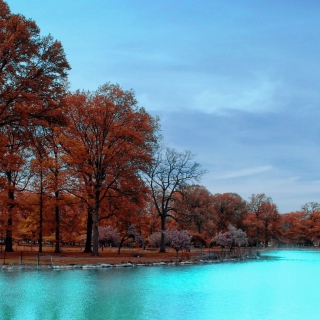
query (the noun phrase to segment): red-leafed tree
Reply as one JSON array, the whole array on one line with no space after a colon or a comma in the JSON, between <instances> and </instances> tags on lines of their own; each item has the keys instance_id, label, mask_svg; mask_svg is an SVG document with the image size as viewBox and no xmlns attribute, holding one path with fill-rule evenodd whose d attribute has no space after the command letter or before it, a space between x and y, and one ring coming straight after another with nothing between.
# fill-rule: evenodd
<instances>
[{"instance_id":1,"label":"red-leafed tree","mask_svg":"<svg viewBox=\"0 0 320 320\"><path fill-rule=\"evenodd\" d=\"M280 217L280 224L282 235L282 242L289 244L296 244L301 245L310 242L308 225L307 220L308 218L306 212L300 211L293 212L282 214Z\"/></svg>"},{"instance_id":2,"label":"red-leafed tree","mask_svg":"<svg viewBox=\"0 0 320 320\"><path fill-rule=\"evenodd\" d=\"M181 224L186 226L190 230L192 230L200 234L202 233L208 221L212 215L212 196L208 190L204 187L199 185L188 185L180 190L179 194L175 197L175 209L177 213L177 218Z\"/></svg>"},{"instance_id":3,"label":"red-leafed tree","mask_svg":"<svg viewBox=\"0 0 320 320\"><path fill-rule=\"evenodd\" d=\"M268 197L263 193L259 194L253 194L250 198L248 205L249 214L248 213L244 222L247 228L247 232L250 236L252 240L258 244L262 241L266 247L272 238L277 238L280 232L279 215L276 205L272 201L271 197Z\"/></svg>"},{"instance_id":4,"label":"red-leafed tree","mask_svg":"<svg viewBox=\"0 0 320 320\"><path fill-rule=\"evenodd\" d=\"M175 217L178 223L180 229L187 229L192 236L194 244L201 246L208 244L206 240L210 241L212 237L212 225L214 225L214 212L212 202L213 195L203 186L197 185L188 185L180 190L180 192L175 194L174 207L176 212Z\"/></svg>"},{"instance_id":5,"label":"red-leafed tree","mask_svg":"<svg viewBox=\"0 0 320 320\"><path fill-rule=\"evenodd\" d=\"M47 183L47 188L48 196L50 197L53 204L53 211L52 216L54 216L55 234L55 248L54 252L59 254L60 250L60 246L61 238L60 234L61 212L61 207L67 204L67 200L65 192L67 175L66 172L66 164L63 159L64 151L60 141L61 131L59 127L54 125L50 125L44 132L45 143L48 154L47 162L47 166L48 174L46 179Z\"/></svg>"},{"instance_id":6,"label":"red-leafed tree","mask_svg":"<svg viewBox=\"0 0 320 320\"><path fill-rule=\"evenodd\" d=\"M41 37L39 29L34 21L27 19L23 15L12 14L8 6L4 1L0 0L0 117L0 126L9 125L20 125L24 126L35 121L56 122L61 122L60 101L64 94L66 85L67 76L67 72L70 68L60 42L54 40L51 36Z\"/></svg>"},{"instance_id":7,"label":"red-leafed tree","mask_svg":"<svg viewBox=\"0 0 320 320\"><path fill-rule=\"evenodd\" d=\"M274 239L278 239L280 235L280 216L277 209L276 205L272 203L263 203L261 206L260 214L259 216L259 220L262 232L262 237L264 244L265 247L267 247L271 240Z\"/></svg>"},{"instance_id":8,"label":"red-leafed tree","mask_svg":"<svg viewBox=\"0 0 320 320\"><path fill-rule=\"evenodd\" d=\"M64 123L61 110L62 102L66 88L67 72L70 68L60 42L56 41L51 36L41 37L39 29L34 21L26 19L23 15L12 14L8 6L4 1L0 0L0 110L1 144L4 140L17 139L17 133L20 134L20 147L22 139L26 143L26 133L31 127L42 126L52 123ZM27 158L23 156L26 146L24 145L24 150L17 150L17 142L3 145L6 149L1 158L2 173L6 176L6 187L8 191L7 211L8 217L8 226L6 238L6 251L12 251L12 215L15 205L15 192L22 173L21 166L27 164Z\"/></svg>"},{"instance_id":9,"label":"red-leafed tree","mask_svg":"<svg viewBox=\"0 0 320 320\"><path fill-rule=\"evenodd\" d=\"M3 201L2 220L6 221L6 251L9 252L13 251L13 240L12 236L13 228L13 216L17 202L16 200L17 192L22 191L26 186L28 182L30 173L28 162L27 160L30 155L29 153L28 144L20 127L16 126L10 126L7 125L0 127L0 172L1 186L3 190Z\"/></svg>"},{"instance_id":10,"label":"red-leafed tree","mask_svg":"<svg viewBox=\"0 0 320 320\"><path fill-rule=\"evenodd\" d=\"M51 124L46 127L38 127L30 133L31 147L33 151L32 167L33 174L32 185L30 185L30 190L38 195L39 221L39 252L42 252L42 230L43 222L44 200L45 197L49 199L50 209L53 211L51 215L54 219L55 239L55 251L56 253L60 252L60 208L66 201L64 194L66 175L66 165L63 160L63 149L60 142L61 128L56 125Z\"/></svg>"},{"instance_id":11,"label":"red-leafed tree","mask_svg":"<svg viewBox=\"0 0 320 320\"><path fill-rule=\"evenodd\" d=\"M222 194L216 194L212 196L212 205L214 213L214 218L218 231L226 231L229 224L231 224L238 227L242 227L242 222L244 215L247 211L247 204L238 194L234 193L226 193Z\"/></svg>"},{"instance_id":12,"label":"red-leafed tree","mask_svg":"<svg viewBox=\"0 0 320 320\"><path fill-rule=\"evenodd\" d=\"M43 234L43 224L44 218L45 202L47 194L46 189L46 178L48 174L48 159L48 149L46 148L45 137L44 132L40 129L35 131L30 134L31 148L33 156L31 160L31 164L30 169L32 177L29 189L37 196L32 198L34 208L30 211L33 213L32 218L33 220L37 221L37 228L33 230L34 234L37 234L38 238L39 246L39 252L42 252ZM38 210L38 216L36 219L33 212ZM30 224L30 221L27 222Z\"/></svg>"},{"instance_id":13,"label":"red-leafed tree","mask_svg":"<svg viewBox=\"0 0 320 320\"><path fill-rule=\"evenodd\" d=\"M106 84L94 92L78 92L74 94L70 94L67 100L67 112L69 119L68 129L65 133L64 146L68 153L67 161L74 175L73 184L68 191L81 198L86 202L88 210L87 249L91 244L91 230L93 224L93 254L98 256L98 228L101 211L101 204L106 200L111 189L121 193L122 188L121 184L128 178L128 182L140 179L139 172L144 169L151 161L152 144L154 140L155 120L142 108L138 107L132 91L124 91L118 85Z\"/></svg>"}]
</instances>

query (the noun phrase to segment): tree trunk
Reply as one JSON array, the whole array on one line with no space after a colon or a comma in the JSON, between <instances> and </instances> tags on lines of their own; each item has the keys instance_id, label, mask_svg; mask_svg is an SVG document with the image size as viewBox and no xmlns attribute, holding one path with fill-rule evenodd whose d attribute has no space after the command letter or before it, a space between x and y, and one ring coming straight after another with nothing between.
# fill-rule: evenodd
<instances>
[{"instance_id":1,"label":"tree trunk","mask_svg":"<svg viewBox=\"0 0 320 320\"><path fill-rule=\"evenodd\" d=\"M10 216L7 221L6 239L5 240L5 251L7 252L11 252L15 251L13 249L12 230L12 219Z\"/></svg>"},{"instance_id":2,"label":"tree trunk","mask_svg":"<svg viewBox=\"0 0 320 320\"><path fill-rule=\"evenodd\" d=\"M123 245L123 242L125 241L120 241L118 249L118 256L120 253L121 249Z\"/></svg>"},{"instance_id":3,"label":"tree trunk","mask_svg":"<svg viewBox=\"0 0 320 320\"><path fill-rule=\"evenodd\" d=\"M162 253L166 252L166 248L165 235L165 227L166 217L163 215L161 215L161 237L160 248L160 252Z\"/></svg>"},{"instance_id":4,"label":"tree trunk","mask_svg":"<svg viewBox=\"0 0 320 320\"><path fill-rule=\"evenodd\" d=\"M41 167L40 177L40 181L41 185L40 186L40 195L39 212L39 247L38 252L42 252L43 233L42 231L43 229L43 180L42 169Z\"/></svg>"},{"instance_id":5,"label":"tree trunk","mask_svg":"<svg viewBox=\"0 0 320 320\"><path fill-rule=\"evenodd\" d=\"M265 221L265 238L264 243L265 241L264 245L266 249L268 246L268 237L269 239L268 234L268 221Z\"/></svg>"},{"instance_id":6,"label":"tree trunk","mask_svg":"<svg viewBox=\"0 0 320 320\"><path fill-rule=\"evenodd\" d=\"M91 253L92 251L91 245L92 241L92 231L93 225L92 212L90 208L88 208L87 211L87 224L86 241L85 246L84 253Z\"/></svg>"},{"instance_id":7,"label":"tree trunk","mask_svg":"<svg viewBox=\"0 0 320 320\"><path fill-rule=\"evenodd\" d=\"M233 241L230 246L230 248L229 252L231 252L235 244L235 242Z\"/></svg>"},{"instance_id":8,"label":"tree trunk","mask_svg":"<svg viewBox=\"0 0 320 320\"><path fill-rule=\"evenodd\" d=\"M14 191L13 191L9 189L8 193L8 197L10 202L8 208L8 213L7 228L6 232L5 249L6 252L14 252L13 248L12 229L12 213L14 206Z\"/></svg>"},{"instance_id":9,"label":"tree trunk","mask_svg":"<svg viewBox=\"0 0 320 320\"><path fill-rule=\"evenodd\" d=\"M100 192L98 187L97 186L95 193L95 203L93 215L93 254L94 256L98 256L99 254L98 250L99 246L99 241L98 243L99 235L98 227L99 213L99 208Z\"/></svg>"},{"instance_id":10,"label":"tree trunk","mask_svg":"<svg viewBox=\"0 0 320 320\"><path fill-rule=\"evenodd\" d=\"M55 207L55 248L54 253L60 253L60 218L59 206L57 204ZM57 197L58 197L58 193L56 193L56 197ZM59 200L56 198L56 202L57 201Z\"/></svg>"}]
</instances>

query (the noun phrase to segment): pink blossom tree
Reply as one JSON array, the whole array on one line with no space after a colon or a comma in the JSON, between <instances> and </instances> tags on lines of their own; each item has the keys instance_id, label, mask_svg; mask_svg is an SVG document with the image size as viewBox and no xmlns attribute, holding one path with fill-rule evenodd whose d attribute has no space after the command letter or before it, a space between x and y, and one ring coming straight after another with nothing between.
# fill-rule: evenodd
<instances>
[{"instance_id":1,"label":"pink blossom tree","mask_svg":"<svg viewBox=\"0 0 320 320\"><path fill-rule=\"evenodd\" d=\"M189 235L187 230L167 230L165 235L168 239L170 247L172 247L176 252L178 258L178 253L180 250L184 250L188 251L191 249L192 245L191 240L191 236Z\"/></svg>"},{"instance_id":2,"label":"pink blossom tree","mask_svg":"<svg viewBox=\"0 0 320 320\"><path fill-rule=\"evenodd\" d=\"M192 246L191 239L192 237L188 234L187 230L167 230L163 232L164 234L165 244L171 247L176 251L178 257L178 252L181 250L190 250ZM160 231L152 234L148 237L148 241L152 247L156 247L156 248L160 247L161 243L161 241L162 231Z\"/></svg>"},{"instance_id":3,"label":"pink blossom tree","mask_svg":"<svg viewBox=\"0 0 320 320\"><path fill-rule=\"evenodd\" d=\"M246 233L240 229L238 229L231 224L229 224L228 229L228 231L224 232L225 233L220 232L213 238L211 242L215 242L221 246L225 247L229 247L229 248L231 252L234 246L239 246L239 247L248 245L248 239Z\"/></svg>"},{"instance_id":4,"label":"pink blossom tree","mask_svg":"<svg viewBox=\"0 0 320 320\"><path fill-rule=\"evenodd\" d=\"M120 235L117 229L113 229L111 226L108 226L104 227L99 227L99 242L102 247L106 245L107 244L111 245L116 246L119 244L120 239Z\"/></svg>"},{"instance_id":5,"label":"pink blossom tree","mask_svg":"<svg viewBox=\"0 0 320 320\"><path fill-rule=\"evenodd\" d=\"M160 247L161 241L161 231L157 231L159 232L155 232L148 236L147 240L151 246L151 247L158 248Z\"/></svg>"}]
</instances>

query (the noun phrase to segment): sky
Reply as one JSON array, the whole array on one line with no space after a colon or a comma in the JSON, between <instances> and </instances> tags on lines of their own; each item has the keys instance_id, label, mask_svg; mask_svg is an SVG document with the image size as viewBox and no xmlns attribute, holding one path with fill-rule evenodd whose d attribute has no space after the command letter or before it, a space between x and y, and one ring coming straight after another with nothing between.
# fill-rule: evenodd
<instances>
[{"instance_id":1,"label":"sky","mask_svg":"<svg viewBox=\"0 0 320 320\"><path fill-rule=\"evenodd\" d=\"M50 34L61 42L72 69L69 73L70 90L95 90L106 82L117 83L125 90L133 89L140 106L144 107L150 115L160 117L162 134L167 145L180 151L189 150L195 154L194 161L198 162L208 171L199 182L212 193L236 192L247 201L252 194L264 193L272 198L280 213L300 210L302 205L310 201L320 202L320 124L320 68L319 64L320 48L320 2L315 0L260 0L221 1L211 0L163 0L159 1L139 0L7 0L12 13L18 13L34 20L44 36Z\"/></svg>"}]
</instances>

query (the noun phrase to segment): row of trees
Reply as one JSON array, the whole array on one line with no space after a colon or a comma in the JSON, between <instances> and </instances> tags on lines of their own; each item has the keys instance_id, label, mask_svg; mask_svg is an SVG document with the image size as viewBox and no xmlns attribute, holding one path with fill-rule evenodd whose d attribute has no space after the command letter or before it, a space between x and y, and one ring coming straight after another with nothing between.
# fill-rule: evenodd
<instances>
[{"instance_id":1,"label":"row of trees","mask_svg":"<svg viewBox=\"0 0 320 320\"><path fill-rule=\"evenodd\" d=\"M152 193L155 202L160 180L169 176L162 169L162 154L174 166L173 171L169 170L170 175L175 174L179 181L163 182L165 193L170 189L172 194L178 187L200 175L198 163L188 167L192 156L189 152L181 153L168 149L164 152L159 151L158 134L158 120L151 117L144 109L139 107L132 91L123 91L119 85L106 84L94 92L69 92L67 85L67 72L70 68L61 44L50 36L42 37L39 29L35 22L27 19L22 15L12 14L7 4L1 0L0 5L0 158L0 195L1 233L6 242L6 251L12 251L13 237L36 238L41 252L44 238L54 235L55 252L59 252L61 239L77 233L82 234L81 227L85 223L86 250L98 255L99 235L99 227L105 219L112 223L128 226L138 213L144 209L148 196ZM163 232L169 209L155 203L162 222ZM164 250L164 239L162 239L162 250ZM169 194L168 201L172 200Z\"/></svg>"},{"instance_id":2,"label":"row of trees","mask_svg":"<svg viewBox=\"0 0 320 320\"><path fill-rule=\"evenodd\" d=\"M280 242L290 241L299 243L317 240L318 208L309 213L304 212L280 216L272 199L262 194L254 195L247 201L232 193L212 195L206 188L197 184L205 172L198 163L193 161L194 156L190 151L179 152L163 145L160 136L159 120L150 116L145 109L139 107L133 91L125 91L118 85L108 83L93 92L78 91L68 92L67 73L70 68L61 44L50 36L42 37L36 23L20 15L12 14L4 1L0 0L0 227L0 239L5 241L6 251L13 251L13 239L39 242L39 252L45 240L55 243L55 252L59 252L61 243L85 241L85 251L98 255L98 247L104 242L111 242L101 235L113 229L113 237L117 237L120 247L127 241L135 240L140 246L157 238L160 251L164 252L169 240L171 245L180 251L183 240L186 248L191 235L195 245L208 245L230 236L232 227L241 235L245 232L250 245L267 244L273 239Z\"/></svg>"}]
</instances>

